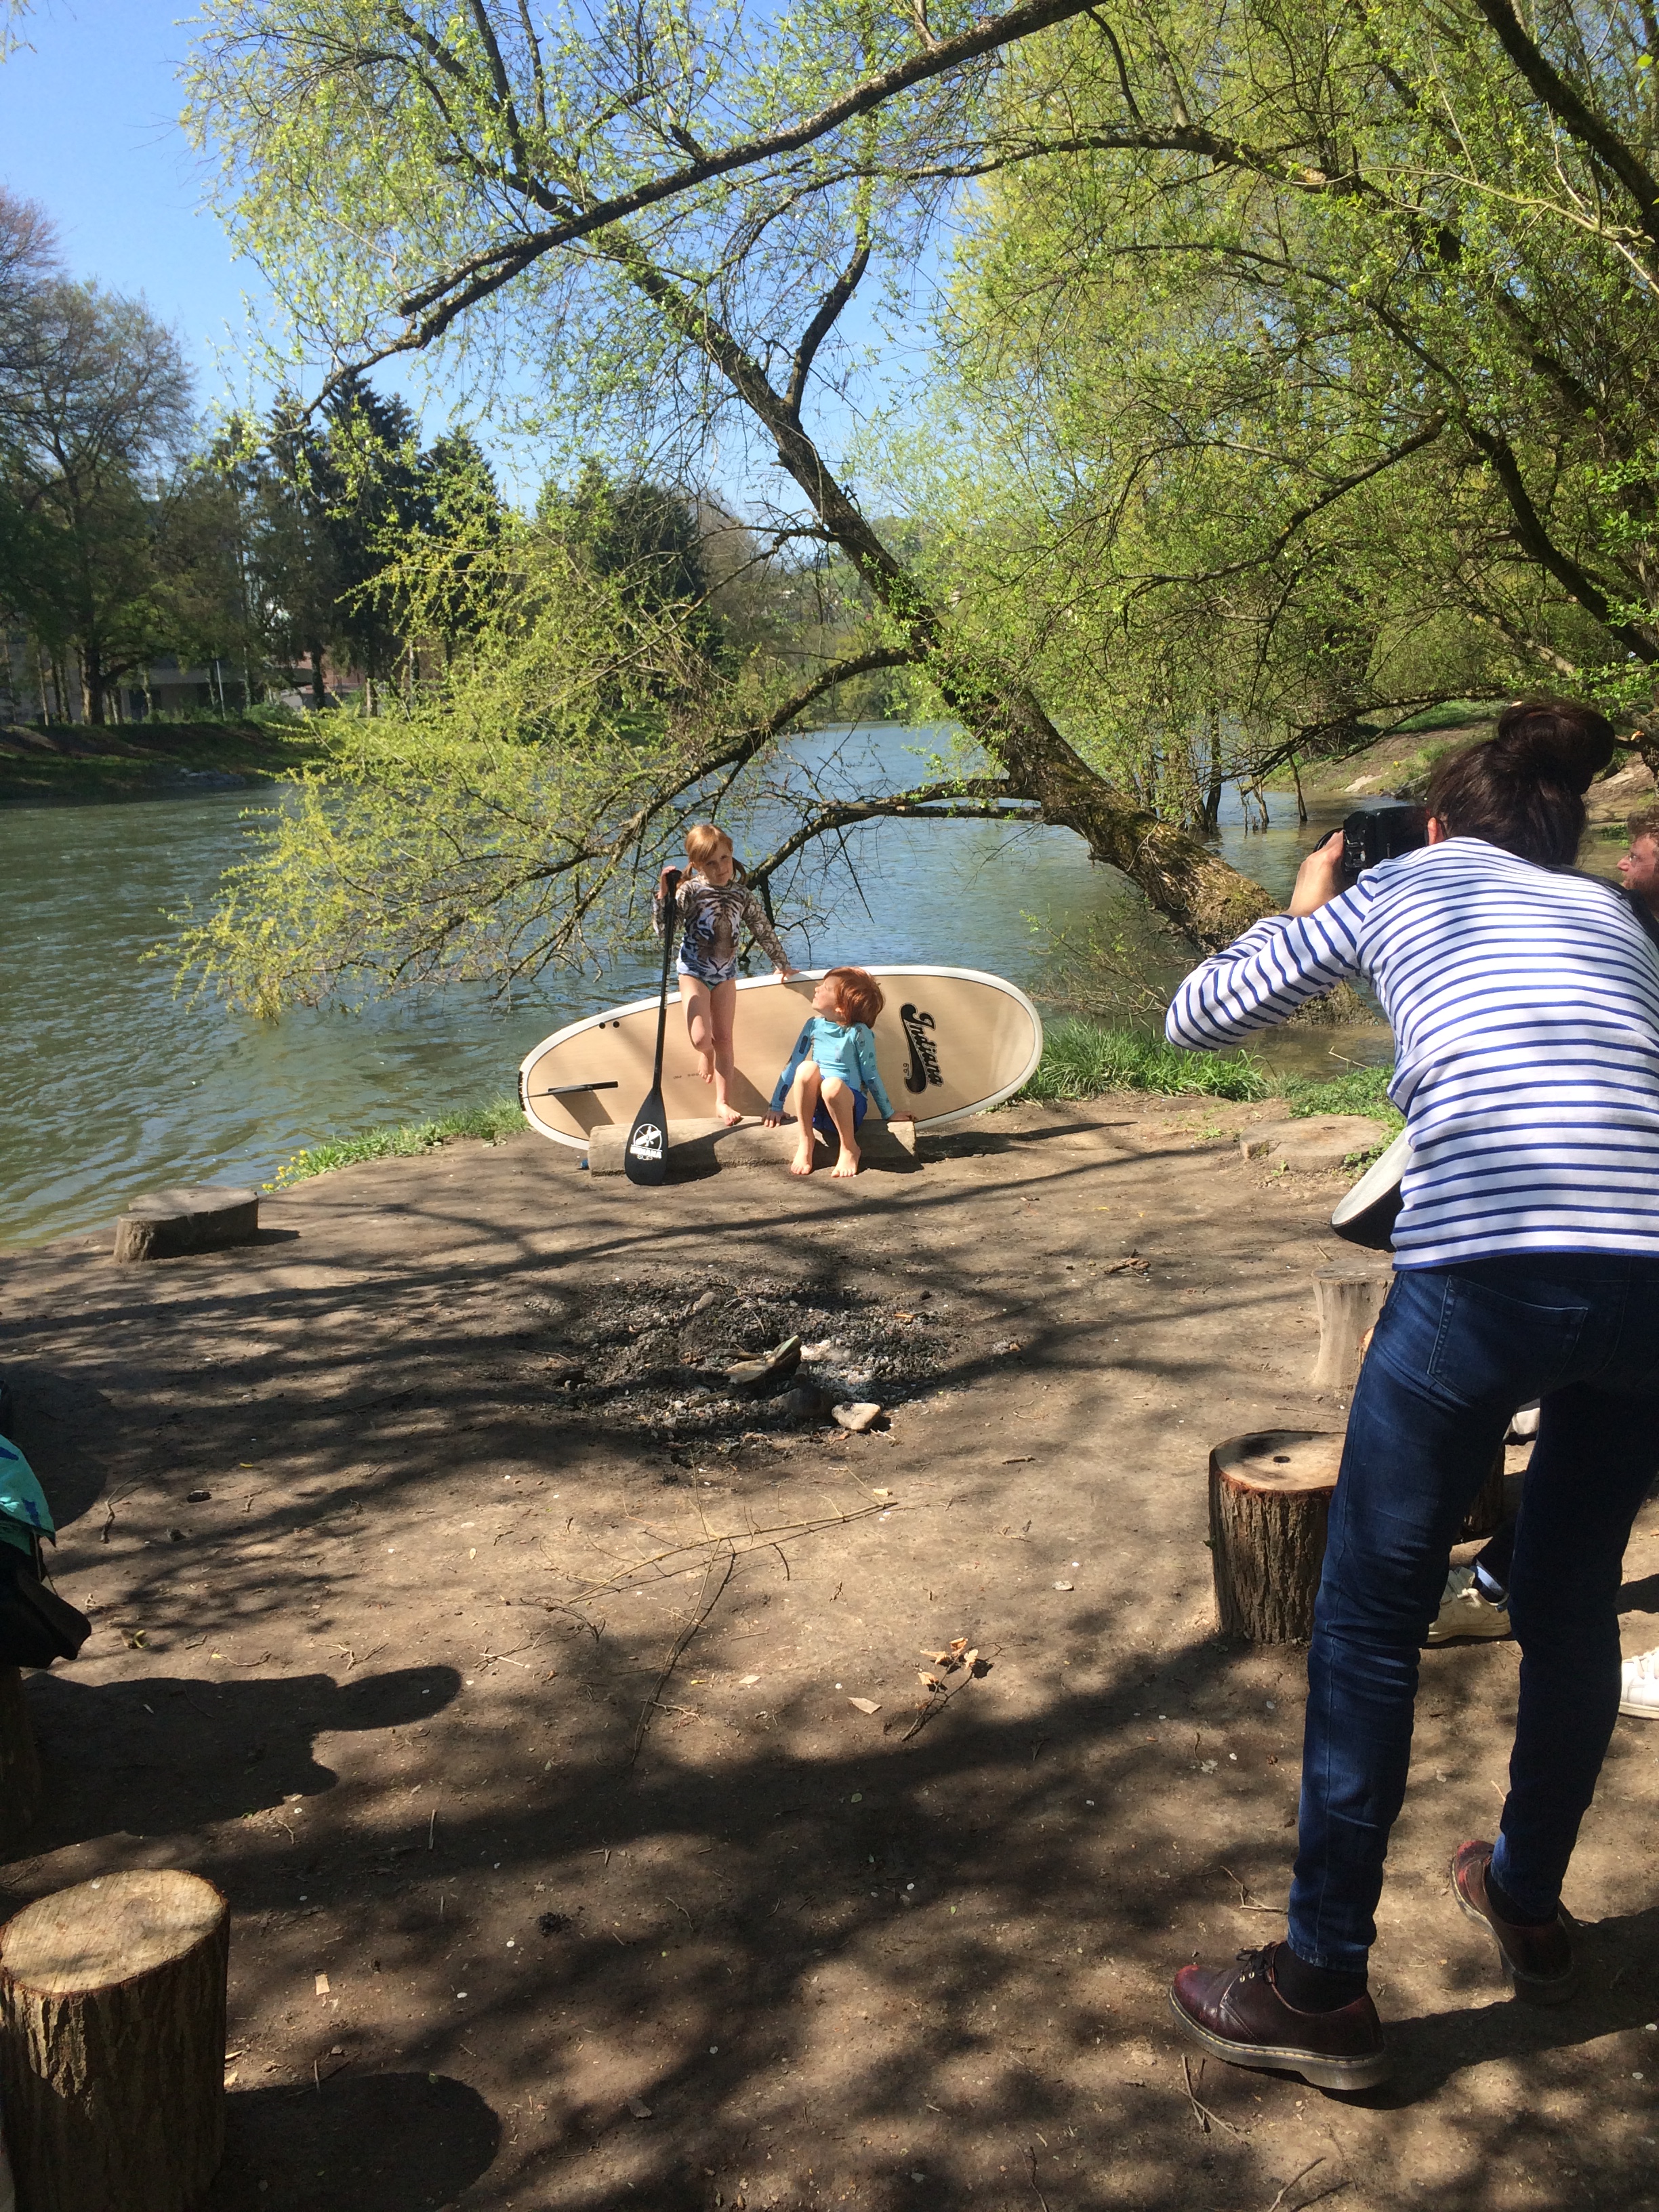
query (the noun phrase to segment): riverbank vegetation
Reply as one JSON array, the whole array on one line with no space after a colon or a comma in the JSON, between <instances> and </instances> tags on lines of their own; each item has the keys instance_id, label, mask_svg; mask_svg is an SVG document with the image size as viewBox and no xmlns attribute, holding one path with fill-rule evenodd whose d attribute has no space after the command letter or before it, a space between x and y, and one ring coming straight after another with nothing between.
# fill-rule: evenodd
<instances>
[{"instance_id":1,"label":"riverbank vegetation","mask_svg":"<svg viewBox=\"0 0 1659 2212\"><path fill-rule=\"evenodd\" d=\"M264 719L256 711L223 721L205 718L101 726L54 725L46 729L0 724L0 806L89 803L270 782L295 777L316 756L313 733L304 723L279 714Z\"/></svg>"},{"instance_id":2,"label":"riverbank vegetation","mask_svg":"<svg viewBox=\"0 0 1659 2212\"><path fill-rule=\"evenodd\" d=\"M1291 1116L1331 1114L1370 1115L1394 1130L1403 1121L1385 1095L1391 1067L1358 1068L1326 1082L1278 1078L1248 1053L1219 1055L1184 1051L1142 1032L1073 1017L1048 1025L1039 1067L1013 1103L1081 1101L1115 1090L1251 1103L1281 1095ZM382 1127L301 1149L283 1164L270 1187L280 1188L337 1168L379 1158L416 1155L456 1137L495 1142L525 1131L524 1113L515 1095L505 1092L484 1105L411 1124Z\"/></svg>"},{"instance_id":3,"label":"riverbank vegetation","mask_svg":"<svg viewBox=\"0 0 1659 2212\"><path fill-rule=\"evenodd\" d=\"M338 1168L380 1158L417 1156L455 1138L469 1138L492 1143L523 1132L526 1125L517 1095L504 1093L480 1106L433 1117L416 1123L378 1127L350 1137L326 1140L294 1153L279 1167L269 1188L280 1188Z\"/></svg>"}]
</instances>

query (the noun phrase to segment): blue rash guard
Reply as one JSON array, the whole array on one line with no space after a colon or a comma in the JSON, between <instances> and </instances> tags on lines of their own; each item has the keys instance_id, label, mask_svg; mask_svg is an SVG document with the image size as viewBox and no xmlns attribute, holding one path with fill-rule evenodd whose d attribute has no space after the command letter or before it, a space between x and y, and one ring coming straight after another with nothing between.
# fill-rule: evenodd
<instances>
[{"instance_id":1,"label":"blue rash guard","mask_svg":"<svg viewBox=\"0 0 1659 2212\"><path fill-rule=\"evenodd\" d=\"M894 1110L877 1071L874 1037L869 1026L860 1024L845 1025L816 1014L801 1030L790 1060L778 1080L771 1100L770 1111L780 1112L800 1066L809 1058L815 1060L823 1076L837 1078L855 1091L868 1091L884 1120L892 1120Z\"/></svg>"}]
</instances>

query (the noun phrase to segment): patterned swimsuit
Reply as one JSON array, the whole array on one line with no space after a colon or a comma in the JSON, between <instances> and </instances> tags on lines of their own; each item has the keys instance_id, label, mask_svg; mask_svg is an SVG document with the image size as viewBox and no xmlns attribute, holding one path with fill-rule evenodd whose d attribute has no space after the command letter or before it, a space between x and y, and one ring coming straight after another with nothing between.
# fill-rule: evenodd
<instances>
[{"instance_id":1,"label":"patterned swimsuit","mask_svg":"<svg viewBox=\"0 0 1659 2212\"><path fill-rule=\"evenodd\" d=\"M746 927L776 969L787 969L790 963L757 895L736 875L727 885L716 888L694 869L684 876L677 894L676 907L684 927L677 971L712 986L736 980L738 933ZM660 896L653 901L653 924L659 934L665 924Z\"/></svg>"}]
</instances>

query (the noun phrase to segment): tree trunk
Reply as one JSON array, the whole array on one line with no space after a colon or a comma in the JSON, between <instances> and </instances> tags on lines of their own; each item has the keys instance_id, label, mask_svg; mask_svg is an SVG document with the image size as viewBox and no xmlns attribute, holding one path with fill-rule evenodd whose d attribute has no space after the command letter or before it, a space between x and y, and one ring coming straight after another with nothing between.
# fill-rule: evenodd
<instances>
[{"instance_id":1,"label":"tree trunk","mask_svg":"<svg viewBox=\"0 0 1659 2212\"><path fill-rule=\"evenodd\" d=\"M210 1882L180 1870L111 1874L28 1905L0 1929L0 2100L21 2212L187 2212L198 2203L222 2157L228 1914L223 1895Z\"/></svg>"},{"instance_id":2,"label":"tree trunk","mask_svg":"<svg viewBox=\"0 0 1659 2212\"><path fill-rule=\"evenodd\" d=\"M82 659L83 690L86 705L86 719L89 726L101 726L106 720L106 680L100 654L94 649L83 650Z\"/></svg>"},{"instance_id":3,"label":"tree trunk","mask_svg":"<svg viewBox=\"0 0 1659 2212\"><path fill-rule=\"evenodd\" d=\"M1215 1592L1221 1630L1263 1644L1305 1640L1312 1634L1314 1602L1322 1571L1330 1500L1334 1490L1343 1439L1334 1433L1281 1431L1247 1434L1218 1444L1210 1456L1210 1537Z\"/></svg>"},{"instance_id":4,"label":"tree trunk","mask_svg":"<svg viewBox=\"0 0 1659 2212\"><path fill-rule=\"evenodd\" d=\"M40 1808L42 1782L37 1752L22 1691L21 1673L16 1667L0 1667L0 1852L9 1853L32 1823Z\"/></svg>"},{"instance_id":5,"label":"tree trunk","mask_svg":"<svg viewBox=\"0 0 1659 2212\"><path fill-rule=\"evenodd\" d=\"M327 703L325 678L324 670L324 647L319 643L314 643L309 648L311 665L313 703L317 711L324 711Z\"/></svg>"}]
</instances>

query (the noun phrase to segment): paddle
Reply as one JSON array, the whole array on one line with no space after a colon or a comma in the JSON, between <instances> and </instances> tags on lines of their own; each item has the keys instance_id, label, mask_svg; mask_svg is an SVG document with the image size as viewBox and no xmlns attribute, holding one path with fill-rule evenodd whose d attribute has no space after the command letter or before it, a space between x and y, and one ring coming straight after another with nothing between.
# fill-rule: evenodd
<instances>
[{"instance_id":1,"label":"paddle","mask_svg":"<svg viewBox=\"0 0 1659 2212\"><path fill-rule=\"evenodd\" d=\"M624 1165L628 1179L639 1186L658 1187L665 1181L667 1164L666 1115L661 1089L669 979L678 926L677 895L681 878L679 872L670 870L664 881L662 905L664 947L654 1061L653 1087L634 1121L625 1149Z\"/></svg>"}]
</instances>

